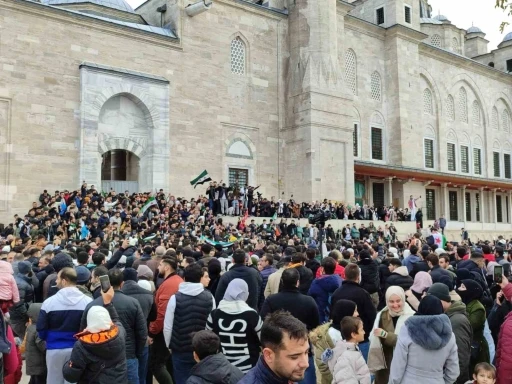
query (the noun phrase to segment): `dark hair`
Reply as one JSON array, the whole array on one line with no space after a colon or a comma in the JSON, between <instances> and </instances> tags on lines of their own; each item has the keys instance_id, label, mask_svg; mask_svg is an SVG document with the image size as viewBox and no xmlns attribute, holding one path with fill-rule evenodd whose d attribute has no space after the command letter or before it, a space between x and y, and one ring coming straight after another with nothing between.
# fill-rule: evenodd
<instances>
[{"instance_id":1,"label":"dark hair","mask_svg":"<svg viewBox=\"0 0 512 384\"><path fill-rule=\"evenodd\" d=\"M288 268L290 269L285 269L282 274L281 280L282 282L283 288L291 289L296 287L298 282L300 278L300 274L296 268Z\"/></svg>"},{"instance_id":2,"label":"dark hair","mask_svg":"<svg viewBox=\"0 0 512 384\"><path fill-rule=\"evenodd\" d=\"M343 259L348 260L351 258L351 252L347 250L346 250L342 252Z\"/></svg>"},{"instance_id":3,"label":"dark hair","mask_svg":"<svg viewBox=\"0 0 512 384\"><path fill-rule=\"evenodd\" d=\"M416 245L412 245L409 250L410 250L410 253L414 255L417 254L418 250L419 250L417 246Z\"/></svg>"},{"instance_id":4,"label":"dark hair","mask_svg":"<svg viewBox=\"0 0 512 384\"><path fill-rule=\"evenodd\" d=\"M360 318L351 316L345 316L341 321L340 327L341 333L344 339L348 341L352 339L352 333L356 333L357 334L359 330L359 325L362 324L362 320Z\"/></svg>"},{"instance_id":5,"label":"dark hair","mask_svg":"<svg viewBox=\"0 0 512 384\"><path fill-rule=\"evenodd\" d=\"M496 369L491 364L484 362L477 364L474 369L474 374L477 375L478 375L479 372L483 371L492 373L494 380L496 377Z\"/></svg>"},{"instance_id":6,"label":"dark hair","mask_svg":"<svg viewBox=\"0 0 512 384\"><path fill-rule=\"evenodd\" d=\"M218 353L220 346L220 340L218 336L214 332L207 330L202 330L197 332L196 332L192 338L192 346L193 350L197 355L200 360L202 360L207 357Z\"/></svg>"},{"instance_id":7,"label":"dark hair","mask_svg":"<svg viewBox=\"0 0 512 384\"><path fill-rule=\"evenodd\" d=\"M356 281L360 274L360 272L359 268L357 264L349 264L345 269L345 274L346 280L352 281Z\"/></svg>"},{"instance_id":8,"label":"dark hair","mask_svg":"<svg viewBox=\"0 0 512 384\"><path fill-rule=\"evenodd\" d=\"M108 276L111 284L113 288L119 288L124 281L124 275L122 270L118 268L113 268L108 271Z\"/></svg>"},{"instance_id":9,"label":"dark hair","mask_svg":"<svg viewBox=\"0 0 512 384\"><path fill-rule=\"evenodd\" d=\"M244 264L246 260L246 256L245 251L241 249L237 249L233 254L233 256L232 257L235 264Z\"/></svg>"},{"instance_id":10,"label":"dark hair","mask_svg":"<svg viewBox=\"0 0 512 384\"><path fill-rule=\"evenodd\" d=\"M79 252L77 255L77 262L80 264L85 264L87 263L89 259L89 255L85 252Z\"/></svg>"},{"instance_id":11,"label":"dark hair","mask_svg":"<svg viewBox=\"0 0 512 384\"><path fill-rule=\"evenodd\" d=\"M389 264L394 266L398 267L402 266L402 262L398 259L393 257L389 260Z\"/></svg>"},{"instance_id":12,"label":"dark hair","mask_svg":"<svg viewBox=\"0 0 512 384\"><path fill-rule=\"evenodd\" d=\"M153 248L150 246L144 246L143 251L144 254L149 254L150 256L153 252Z\"/></svg>"},{"instance_id":13,"label":"dark hair","mask_svg":"<svg viewBox=\"0 0 512 384\"><path fill-rule=\"evenodd\" d=\"M425 260L428 262L430 262L433 266L437 266L439 263L439 257L438 255L434 253L430 253L426 258Z\"/></svg>"},{"instance_id":14,"label":"dark hair","mask_svg":"<svg viewBox=\"0 0 512 384\"><path fill-rule=\"evenodd\" d=\"M65 280L74 285L76 285L77 281L77 274L75 269L71 267L66 267L60 270L60 279Z\"/></svg>"},{"instance_id":15,"label":"dark hair","mask_svg":"<svg viewBox=\"0 0 512 384\"><path fill-rule=\"evenodd\" d=\"M485 254L490 254L491 252L491 247L489 245L485 244L480 248L482 248L482 252Z\"/></svg>"},{"instance_id":16,"label":"dark hair","mask_svg":"<svg viewBox=\"0 0 512 384\"><path fill-rule=\"evenodd\" d=\"M98 266L102 264L103 260L107 259L105 258L107 257L103 254L99 252L95 252L92 256L92 262L96 265Z\"/></svg>"},{"instance_id":17,"label":"dark hair","mask_svg":"<svg viewBox=\"0 0 512 384\"><path fill-rule=\"evenodd\" d=\"M304 323L293 316L288 312L280 310L271 313L266 317L261 330L261 343L263 348L269 348L275 351L282 349L283 345L283 338L285 332L288 335L289 339L307 341L308 337L308 332Z\"/></svg>"},{"instance_id":18,"label":"dark hair","mask_svg":"<svg viewBox=\"0 0 512 384\"><path fill-rule=\"evenodd\" d=\"M448 254L442 254L439 256L439 260L443 259L448 263L450 263L450 258Z\"/></svg>"},{"instance_id":19,"label":"dark hair","mask_svg":"<svg viewBox=\"0 0 512 384\"><path fill-rule=\"evenodd\" d=\"M499 246L496 246L495 251L497 253L499 257L503 257L504 253L504 251L503 247Z\"/></svg>"},{"instance_id":20,"label":"dark hair","mask_svg":"<svg viewBox=\"0 0 512 384\"><path fill-rule=\"evenodd\" d=\"M94 275L94 277L96 277L108 275L108 270L106 267L102 266L96 266L92 271L92 272Z\"/></svg>"},{"instance_id":21,"label":"dark hair","mask_svg":"<svg viewBox=\"0 0 512 384\"><path fill-rule=\"evenodd\" d=\"M265 253L263 256L265 257L269 265L273 265L274 260L274 256L273 255L269 253Z\"/></svg>"},{"instance_id":22,"label":"dark hair","mask_svg":"<svg viewBox=\"0 0 512 384\"><path fill-rule=\"evenodd\" d=\"M297 253L299 252L292 254L292 263L296 264L297 263L302 263L306 261L306 260L305 256L301 253Z\"/></svg>"},{"instance_id":23,"label":"dark hair","mask_svg":"<svg viewBox=\"0 0 512 384\"><path fill-rule=\"evenodd\" d=\"M189 265L196 263L195 262L195 261L194 257L188 256L184 258L186 259L185 260L188 266Z\"/></svg>"},{"instance_id":24,"label":"dark hair","mask_svg":"<svg viewBox=\"0 0 512 384\"><path fill-rule=\"evenodd\" d=\"M211 251L213 247L210 244L206 243L201 246L201 252L204 254L209 254Z\"/></svg>"},{"instance_id":25,"label":"dark hair","mask_svg":"<svg viewBox=\"0 0 512 384\"><path fill-rule=\"evenodd\" d=\"M335 259L329 256L325 258L324 258L322 262L322 266L326 275L330 275L334 274L336 267L337 264Z\"/></svg>"},{"instance_id":26,"label":"dark hair","mask_svg":"<svg viewBox=\"0 0 512 384\"><path fill-rule=\"evenodd\" d=\"M167 258L162 258L161 261L162 262L166 264L171 267L174 271L176 271L178 267L177 260L174 258L170 258L171 257Z\"/></svg>"},{"instance_id":27,"label":"dark hair","mask_svg":"<svg viewBox=\"0 0 512 384\"><path fill-rule=\"evenodd\" d=\"M184 278L185 282L194 283L200 283L202 277L203 277L204 273L202 267L196 263L189 265L184 269Z\"/></svg>"},{"instance_id":28,"label":"dark hair","mask_svg":"<svg viewBox=\"0 0 512 384\"><path fill-rule=\"evenodd\" d=\"M462 247L457 247L457 251L456 251L458 256L461 258L463 258L467 253L467 252L466 248Z\"/></svg>"},{"instance_id":29,"label":"dark hair","mask_svg":"<svg viewBox=\"0 0 512 384\"><path fill-rule=\"evenodd\" d=\"M315 249L309 248L305 251L307 259L311 260L315 258L316 257L316 253Z\"/></svg>"}]
</instances>

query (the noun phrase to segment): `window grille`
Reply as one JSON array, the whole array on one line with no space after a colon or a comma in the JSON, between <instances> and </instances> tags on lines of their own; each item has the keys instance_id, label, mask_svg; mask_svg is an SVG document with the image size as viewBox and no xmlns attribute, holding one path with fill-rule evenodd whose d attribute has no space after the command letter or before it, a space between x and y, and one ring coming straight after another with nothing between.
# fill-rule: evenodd
<instances>
[{"instance_id":1,"label":"window grille","mask_svg":"<svg viewBox=\"0 0 512 384\"><path fill-rule=\"evenodd\" d=\"M346 53L345 58L345 81L348 88L353 94L357 94L357 63L355 54L353 50L349 49Z\"/></svg>"},{"instance_id":2,"label":"window grille","mask_svg":"<svg viewBox=\"0 0 512 384\"><path fill-rule=\"evenodd\" d=\"M469 173L469 148L466 146L461 146L461 171L464 173Z\"/></svg>"},{"instance_id":3,"label":"window grille","mask_svg":"<svg viewBox=\"0 0 512 384\"><path fill-rule=\"evenodd\" d=\"M461 87L459 91L458 110L458 116L461 122L468 122L467 100L467 94L464 88Z\"/></svg>"},{"instance_id":4,"label":"window grille","mask_svg":"<svg viewBox=\"0 0 512 384\"><path fill-rule=\"evenodd\" d=\"M502 197L501 195L497 195L496 198L496 216L497 222L502 223L503 221L502 202Z\"/></svg>"},{"instance_id":5,"label":"window grille","mask_svg":"<svg viewBox=\"0 0 512 384\"><path fill-rule=\"evenodd\" d=\"M231 41L231 73L239 75L244 75L245 73L246 53L246 49L245 44L240 37L237 37Z\"/></svg>"},{"instance_id":6,"label":"window grille","mask_svg":"<svg viewBox=\"0 0 512 384\"><path fill-rule=\"evenodd\" d=\"M442 40L440 35L436 34L435 34L431 36L431 44L436 47L441 48L442 48Z\"/></svg>"},{"instance_id":7,"label":"window grille","mask_svg":"<svg viewBox=\"0 0 512 384\"><path fill-rule=\"evenodd\" d=\"M491 123L492 129L497 130L499 129L498 116L498 112L495 106L492 111L491 119Z\"/></svg>"},{"instance_id":8,"label":"window grille","mask_svg":"<svg viewBox=\"0 0 512 384\"><path fill-rule=\"evenodd\" d=\"M455 148L455 144L451 143L447 143L447 150L448 170L451 171L456 171L456 163Z\"/></svg>"},{"instance_id":9,"label":"window grille","mask_svg":"<svg viewBox=\"0 0 512 384\"><path fill-rule=\"evenodd\" d=\"M233 185L238 184L238 186L243 186L248 185L248 169L229 168L229 185L231 186L235 186Z\"/></svg>"},{"instance_id":10,"label":"window grille","mask_svg":"<svg viewBox=\"0 0 512 384\"><path fill-rule=\"evenodd\" d=\"M373 199L374 207L379 208L377 207L382 207L385 205L384 196L384 183L373 183L372 187L373 193Z\"/></svg>"},{"instance_id":11,"label":"window grille","mask_svg":"<svg viewBox=\"0 0 512 384\"><path fill-rule=\"evenodd\" d=\"M450 94L447 99L446 106L446 112L448 120L452 121L455 120L455 113L454 100L452 96Z\"/></svg>"},{"instance_id":12,"label":"window grille","mask_svg":"<svg viewBox=\"0 0 512 384\"><path fill-rule=\"evenodd\" d=\"M380 76L377 72L373 72L371 76L371 98L378 101L381 101L381 80Z\"/></svg>"},{"instance_id":13,"label":"window grille","mask_svg":"<svg viewBox=\"0 0 512 384\"><path fill-rule=\"evenodd\" d=\"M434 141L431 139L424 139L425 167L433 169L434 167Z\"/></svg>"},{"instance_id":14,"label":"window grille","mask_svg":"<svg viewBox=\"0 0 512 384\"><path fill-rule=\"evenodd\" d=\"M457 195L457 191L449 191L449 219L452 221L458 221L458 210Z\"/></svg>"},{"instance_id":15,"label":"window grille","mask_svg":"<svg viewBox=\"0 0 512 384\"><path fill-rule=\"evenodd\" d=\"M436 220L436 213L435 194L435 190L433 189L426 189L426 196L427 216L427 220Z\"/></svg>"},{"instance_id":16,"label":"window grille","mask_svg":"<svg viewBox=\"0 0 512 384\"><path fill-rule=\"evenodd\" d=\"M493 152L493 157L494 173L494 177L500 177L501 174L500 169L500 153L496 152Z\"/></svg>"},{"instance_id":17,"label":"window grille","mask_svg":"<svg viewBox=\"0 0 512 384\"><path fill-rule=\"evenodd\" d=\"M358 142L358 136L359 132L358 127L359 129L358 124L354 124L353 139L353 153L354 157L358 157L358 151L359 147Z\"/></svg>"},{"instance_id":18,"label":"window grille","mask_svg":"<svg viewBox=\"0 0 512 384\"><path fill-rule=\"evenodd\" d=\"M474 148L473 150L474 170L474 174L480 175L482 174L481 157L481 149L477 148Z\"/></svg>"},{"instance_id":19,"label":"window grille","mask_svg":"<svg viewBox=\"0 0 512 384\"><path fill-rule=\"evenodd\" d=\"M431 92L428 88L426 88L423 93L423 99L424 113L426 113L432 115L433 113L432 93Z\"/></svg>"},{"instance_id":20,"label":"window grille","mask_svg":"<svg viewBox=\"0 0 512 384\"><path fill-rule=\"evenodd\" d=\"M465 199L466 217L466 221L471 221L471 194L467 192L465 194Z\"/></svg>"},{"instance_id":21,"label":"window grille","mask_svg":"<svg viewBox=\"0 0 512 384\"><path fill-rule=\"evenodd\" d=\"M383 160L383 146L382 133L382 129L373 127L371 129L371 139L372 159L375 160Z\"/></svg>"}]
</instances>

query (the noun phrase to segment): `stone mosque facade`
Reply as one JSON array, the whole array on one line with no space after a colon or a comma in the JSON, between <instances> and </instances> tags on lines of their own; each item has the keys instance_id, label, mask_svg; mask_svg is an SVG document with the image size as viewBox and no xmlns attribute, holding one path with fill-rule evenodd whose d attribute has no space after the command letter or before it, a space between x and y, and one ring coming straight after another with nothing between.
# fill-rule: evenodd
<instances>
[{"instance_id":1,"label":"stone mosque facade","mask_svg":"<svg viewBox=\"0 0 512 384\"><path fill-rule=\"evenodd\" d=\"M406 206L410 195L417 197L428 221L444 214L450 221L471 228L509 229L512 218L512 76L512 33L494 50L489 52L484 32L475 27L464 30L442 15L433 17L427 0L185 0L149 0L134 10L125 0L0 0L0 219L10 219L14 213L25 213L42 190L76 189L84 181L97 187L147 191L161 188L179 196L196 196L189 182L206 169L213 179L261 186L264 195L304 201L327 199L352 203Z\"/></svg>"}]
</instances>

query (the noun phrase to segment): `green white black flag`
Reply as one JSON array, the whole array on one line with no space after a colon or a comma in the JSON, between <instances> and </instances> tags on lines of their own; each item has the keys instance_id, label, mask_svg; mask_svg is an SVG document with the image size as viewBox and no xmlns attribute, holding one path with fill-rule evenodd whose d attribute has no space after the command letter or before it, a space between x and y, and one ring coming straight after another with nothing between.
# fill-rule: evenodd
<instances>
[{"instance_id":1,"label":"green white black flag","mask_svg":"<svg viewBox=\"0 0 512 384\"><path fill-rule=\"evenodd\" d=\"M207 171L205 169L201 174L191 181L190 180L190 184L196 188L197 185L202 184L203 184L212 180L209 176Z\"/></svg>"}]
</instances>

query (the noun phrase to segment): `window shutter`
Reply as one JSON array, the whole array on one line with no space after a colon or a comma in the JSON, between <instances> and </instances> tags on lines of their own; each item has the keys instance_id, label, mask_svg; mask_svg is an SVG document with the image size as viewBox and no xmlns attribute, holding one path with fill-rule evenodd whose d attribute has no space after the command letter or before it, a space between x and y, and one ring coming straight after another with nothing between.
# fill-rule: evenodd
<instances>
[{"instance_id":1,"label":"window shutter","mask_svg":"<svg viewBox=\"0 0 512 384\"><path fill-rule=\"evenodd\" d=\"M497 152L493 152L493 156L494 172L494 177L500 177L501 173L500 172L500 154Z\"/></svg>"},{"instance_id":2,"label":"window shutter","mask_svg":"<svg viewBox=\"0 0 512 384\"><path fill-rule=\"evenodd\" d=\"M371 135L372 155L372 159L377 160L383 160L383 146L382 133L382 129L373 127L371 130Z\"/></svg>"},{"instance_id":3,"label":"window shutter","mask_svg":"<svg viewBox=\"0 0 512 384\"><path fill-rule=\"evenodd\" d=\"M424 139L425 162L425 167L433 169L434 167L434 150L433 146L434 143L432 139Z\"/></svg>"},{"instance_id":4,"label":"window shutter","mask_svg":"<svg viewBox=\"0 0 512 384\"><path fill-rule=\"evenodd\" d=\"M447 146L447 150L448 170L451 171L456 171L456 167L455 150L455 144L451 143L448 143Z\"/></svg>"},{"instance_id":5,"label":"window shutter","mask_svg":"<svg viewBox=\"0 0 512 384\"><path fill-rule=\"evenodd\" d=\"M473 149L474 169L474 174L480 175L482 174L481 163L481 149L477 148L475 148Z\"/></svg>"}]
</instances>

